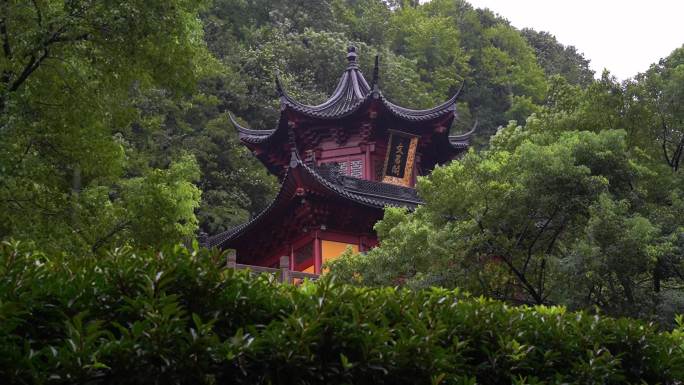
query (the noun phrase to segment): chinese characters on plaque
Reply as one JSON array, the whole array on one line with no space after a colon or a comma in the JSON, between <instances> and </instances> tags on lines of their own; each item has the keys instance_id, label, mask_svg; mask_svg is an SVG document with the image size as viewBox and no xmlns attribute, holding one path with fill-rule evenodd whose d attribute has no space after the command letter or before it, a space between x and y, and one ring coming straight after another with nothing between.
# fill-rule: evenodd
<instances>
[{"instance_id":1,"label":"chinese characters on plaque","mask_svg":"<svg viewBox=\"0 0 684 385\"><path fill-rule=\"evenodd\" d=\"M411 181L418 137L394 131L390 131L387 151L385 160L383 182L404 186L409 186Z\"/></svg>"}]
</instances>

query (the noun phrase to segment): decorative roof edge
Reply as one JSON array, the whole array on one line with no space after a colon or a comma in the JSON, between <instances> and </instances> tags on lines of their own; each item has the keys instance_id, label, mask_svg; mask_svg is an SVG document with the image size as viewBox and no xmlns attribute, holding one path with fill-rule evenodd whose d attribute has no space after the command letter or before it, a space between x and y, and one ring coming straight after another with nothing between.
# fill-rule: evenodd
<instances>
[{"instance_id":1,"label":"decorative roof edge","mask_svg":"<svg viewBox=\"0 0 684 385\"><path fill-rule=\"evenodd\" d=\"M428 116L436 114L439 114L450 111L455 111L455 105L458 98L465 85L465 80L463 80L460 87L453 96L443 103L432 108L420 110L418 109L412 109L399 106L391 102L383 96L380 91L381 99L389 108L397 110L401 114L409 116Z\"/></svg>"},{"instance_id":2,"label":"decorative roof edge","mask_svg":"<svg viewBox=\"0 0 684 385\"><path fill-rule=\"evenodd\" d=\"M372 78L371 85L371 91L374 92L378 91L379 83L379 55L375 55L374 65Z\"/></svg>"},{"instance_id":3,"label":"decorative roof edge","mask_svg":"<svg viewBox=\"0 0 684 385\"><path fill-rule=\"evenodd\" d=\"M277 206L278 202L288 198L283 195L286 193L286 184L291 175L297 170L301 170L313 178L319 185L323 187L331 193L365 206L376 209L381 209L387 206L392 206L382 202L382 200L397 201L396 206L403 206L412 208L422 203L422 201L409 199L400 197L393 197L361 191L357 188L347 187L343 181L336 183L328 179L319 173L316 168L312 168L304 163L299 156L296 150L293 149L290 162L290 167L287 171L281 188L276 196L270 204L260 213L251 220L245 223L208 238L205 244L209 247L222 247L225 243L234 239L243 234L267 217L270 212Z\"/></svg>"},{"instance_id":4,"label":"decorative roof edge","mask_svg":"<svg viewBox=\"0 0 684 385\"><path fill-rule=\"evenodd\" d=\"M396 115L404 119L412 121L423 121L438 118L450 112L455 112L455 105L465 85L465 80L463 80L457 92L450 98L441 104L429 109L425 109L421 110L402 107L393 103L386 98L379 89L373 91L378 94L378 97L387 108Z\"/></svg>"},{"instance_id":5,"label":"decorative roof edge","mask_svg":"<svg viewBox=\"0 0 684 385\"><path fill-rule=\"evenodd\" d=\"M279 97L282 97L284 94L284 90L281 83L279 73L277 70L275 73L275 80L276 92Z\"/></svg>"},{"instance_id":6,"label":"decorative roof edge","mask_svg":"<svg viewBox=\"0 0 684 385\"><path fill-rule=\"evenodd\" d=\"M352 114L371 99L380 99L381 103L392 113L396 116L403 119L416 122L429 120L440 117L447 113L455 111L455 104L465 85L465 80L463 80L457 92L445 102L430 109L412 109L400 106L388 100L382 93L379 86L379 56L376 55L374 64L372 82L368 84L358 66L356 48L352 45L348 50L347 59L349 63L339 80L335 89L326 101L317 105L309 105L298 101L288 94L281 82L277 71L275 79L277 92L281 100L281 110L288 108L303 114L308 117L327 120L342 118Z\"/></svg>"},{"instance_id":7,"label":"decorative roof edge","mask_svg":"<svg viewBox=\"0 0 684 385\"><path fill-rule=\"evenodd\" d=\"M250 129L243 126L238 123L231 112L228 112L229 117L232 124L239 132L245 135L254 136L264 137L269 136L275 131L275 129L265 130L260 130Z\"/></svg>"},{"instance_id":8,"label":"decorative roof edge","mask_svg":"<svg viewBox=\"0 0 684 385\"><path fill-rule=\"evenodd\" d=\"M399 118L415 122L426 121L439 118L448 113L455 111L455 103L459 96L458 92L445 102L433 108L423 110L406 108L395 104L385 97L377 86L375 91L370 93L363 99L358 100L346 109L332 114L322 113L317 111L310 106L298 102L287 95L283 97L283 105L303 114L308 117L325 120L330 120L337 119L352 115L362 106L372 99L379 99L382 105L384 105L390 113Z\"/></svg>"},{"instance_id":9,"label":"decorative roof edge","mask_svg":"<svg viewBox=\"0 0 684 385\"><path fill-rule=\"evenodd\" d=\"M461 134L455 135L448 135L449 142L453 147L459 149L466 148L469 146L472 135L476 130L478 126L478 120L476 119L472 128L467 132Z\"/></svg>"}]
</instances>

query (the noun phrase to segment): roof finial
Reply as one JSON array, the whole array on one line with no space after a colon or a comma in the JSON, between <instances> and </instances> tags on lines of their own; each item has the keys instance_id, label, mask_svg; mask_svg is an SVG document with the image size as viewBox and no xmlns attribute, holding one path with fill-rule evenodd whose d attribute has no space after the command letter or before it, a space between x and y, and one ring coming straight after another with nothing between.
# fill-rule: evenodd
<instances>
[{"instance_id":1,"label":"roof finial","mask_svg":"<svg viewBox=\"0 0 684 385\"><path fill-rule=\"evenodd\" d=\"M356 47L353 45L349 45L348 50L347 59L349 63L349 66L356 66L357 64L357 58Z\"/></svg>"},{"instance_id":2,"label":"roof finial","mask_svg":"<svg viewBox=\"0 0 684 385\"><path fill-rule=\"evenodd\" d=\"M297 148L296 143L294 130L291 126L288 131L288 140L290 145L291 157L289 167L293 168L297 167L300 161L300 159Z\"/></svg>"},{"instance_id":3,"label":"roof finial","mask_svg":"<svg viewBox=\"0 0 684 385\"><path fill-rule=\"evenodd\" d=\"M372 91L376 91L378 87L379 75L379 55L375 55L375 62L373 72L371 86Z\"/></svg>"},{"instance_id":4,"label":"roof finial","mask_svg":"<svg viewBox=\"0 0 684 385\"><path fill-rule=\"evenodd\" d=\"M233 126L239 131L242 131L249 130L247 129L238 123L232 113L230 111L228 112L229 118Z\"/></svg>"},{"instance_id":5,"label":"roof finial","mask_svg":"<svg viewBox=\"0 0 684 385\"><path fill-rule=\"evenodd\" d=\"M454 97L455 100L458 96L459 96L461 92L464 88L465 84L465 78L463 78L461 84Z\"/></svg>"},{"instance_id":6,"label":"roof finial","mask_svg":"<svg viewBox=\"0 0 684 385\"><path fill-rule=\"evenodd\" d=\"M275 73L275 82L277 95L280 97L284 95L284 93L281 82L280 83L279 73L277 70Z\"/></svg>"},{"instance_id":7,"label":"roof finial","mask_svg":"<svg viewBox=\"0 0 684 385\"><path fill-rule=\"evenodd\" d=\"M289 165L290 168L295 168L299 165L300 161L299 155L298 154L295 148L292 148L291 151L291 157Z\"/></svg>"}]
</instances>

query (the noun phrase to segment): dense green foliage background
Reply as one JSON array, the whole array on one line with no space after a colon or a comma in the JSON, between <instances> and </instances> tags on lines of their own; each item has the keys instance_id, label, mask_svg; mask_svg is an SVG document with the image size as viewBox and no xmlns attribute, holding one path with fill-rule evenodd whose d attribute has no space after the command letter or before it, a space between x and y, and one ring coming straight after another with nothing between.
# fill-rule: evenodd
<instances>
[{"instance_id":1,"label":"dense green foliage background","mask_svg":"<svg viewBox=\"0 0 684 385\"><path fill-rule=\"evenodd\" d=\"M240 144L225 115L230 110L256 128L270 129L277 119L278 103L273 82L275 71L280 71L290 92L304 101L319 102L331 91L345 65L344 53L348 44L357 44L363 69L369 74L374 54L381 55L381 87L393 100L409 107L428 107L448 99L465 80L466 86L454 132L470 128L476 118L480 121L479 139L482 144L494 129L512 118L522 121L545 100L549 74L561 74L572 84L585 84L592 78L585 59L547 34L521 33L489 11L476 10L465 2L440 0L424 4L378 0L272 1L216 0L212 2L184 1L120 1L116 5L94 0L77 2L67 1L4 2L1 6L0 37L2 44L0 90L0 238L11 237L34 243L39 249L97 253L124 244L146 247L188 240L199 230L210 235L244 222L263 208L274 194L276 182Z\"/></svg>"},{"instance_id":2,"label":"dense green foliage background","mask_svg":"<svg viewBox=\"0 0 684 385\"><path fill-rule=\"evenodd\" d=\"M21 245L5 243L0 246L0 377L4 383L153 384L350 384L627 384L647 383L678 384L684 376L684 323L670 332L658 332L654 324L565 311L562 307L511 307L497 301L471 297L446 289L412 290L391 288L371 289L336 284L331 280L297 286L276 284L265 276L255 278L219 268L223 256L202 250L179 247L158 252L135 253L125 247L99 257L45 254L25 250Z\"/></svg>"}]
</instances>

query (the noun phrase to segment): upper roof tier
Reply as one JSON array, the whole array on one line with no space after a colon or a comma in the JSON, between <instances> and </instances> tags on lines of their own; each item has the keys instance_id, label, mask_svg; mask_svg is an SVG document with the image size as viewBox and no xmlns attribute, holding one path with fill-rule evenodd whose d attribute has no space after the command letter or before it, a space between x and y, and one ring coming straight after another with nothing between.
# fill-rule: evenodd
<instances>
[{"instance_id":1,"label":"upper roof tier","mask_svg":"<svg viewBox=\"0 0 684 385\"><path fill-rule=\"evenodd\" d=\"M281 104L303 113L312 117L327 119L334 119L344 116L357 109L370 94L371 87L366 80L360 70L357 61L357 56L355 47L350 47L347 55L348 65L331 96L325 102L314 106L301 103L290 97L281 84L278 77L276 77L276 83L277 91L281 99Z\"/></svg>"},{"instance_id":2,"label":"upper roof tier","mask_svg":"<svg viewBox=\"0 0 684 385\"><path fill-rule=\"evenodd\" d=\"M371 84L366 80L358 65L356 47L349 47L347 54L347 65L330 97L321 104L311 105L299 102L290 96L276 75L276 89L280 99L280 116L275 129L257 130L243 127L230 115L231 121L238 131L240 140L257 155L270 171L282 178L289 158L289 143L296 146L302 154L311 149L301 141L311 137L309 133L319 137L339 131L336 126L352 132L372 120L370 137L378 138L389 128L394 130L421 137L418 152L431 152L433 160L426 170L430 169L437 163L443 163L466 151L469 145L471 132L455 136L449 136L449 129L456 115L455 108L457 98L463 86L449 100L435 107L423 110L406 108L395 104L385 98L379 86L379 63L376 55Z\"/></svg>"},{"instance_id":3,"label":"upper roof tier","mask_svg":"<svg viewBox=\"0 0 684 385\"><path fill-rule=\"evenodd\" d=\"M458 93L444 103L433 108L424 110L410 109L396 105L385 98L379 88L378 82L379 74L378 57L376 56L372 82L370 86L358 66L356 48L352 46L348 50L347 56L348 64L331 96L324 102L318 105L309 105L301 103L290 96L282 86L277 76L276 79L276 87L281 100L281 107L288 107L309 117L321 119L337 119L351 114L372 99L377 99L390 112L402 119L413 121L423 121L438 118L455 111L455 104Z\"/></svg>"},{"instance_id":4,"label":"upper roof tier","mask_svg":"<svg viewBox=\"0 0 684 385\"><path fill-rule=\"evenodd\" d=\"M395 104L384 97L378 85L379 73L378 57L376 57L371 85L367 82L360 69L357 60L356 47L350 46L347 55L348 64L331 96L321 104L315 105L309 105L298 101L288 94L276 75L276 87L281 103L281 111L290 110L311 118L327 120L338 119L352 114L375 100L388 112L400 119L412 122L439 120L454 114L456 101L461 89L447 101L435 107L428 109L410 109ZM270 136L277 129L267 130L255 130L246 128L233 121L242 136L247 142L258 143Z\"/></svg>"}]
</instances>

